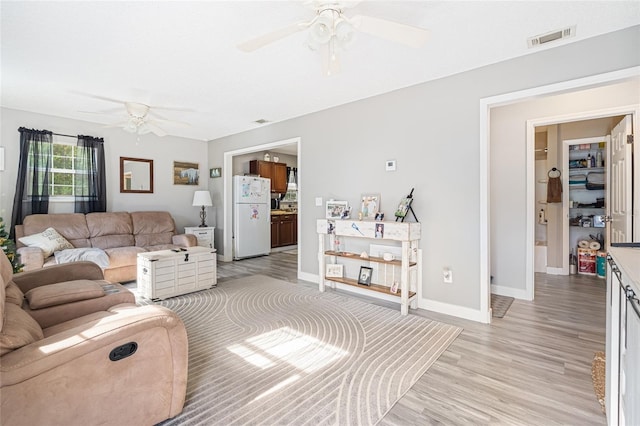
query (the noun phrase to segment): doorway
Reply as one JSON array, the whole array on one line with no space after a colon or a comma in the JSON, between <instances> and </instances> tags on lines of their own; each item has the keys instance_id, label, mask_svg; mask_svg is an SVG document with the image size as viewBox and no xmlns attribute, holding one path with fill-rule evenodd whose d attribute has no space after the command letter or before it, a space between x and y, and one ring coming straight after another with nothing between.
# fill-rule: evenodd
<instances>
[{"instance_id":1,"label":"doorway","mask_svg":"<svg viewBox=\"0 0 640 426\"><path fill-rule=\"evenodd\" d=\"M298 169L297 180L298 200L302 200L303 181L303 177L301 141L300 137L267 143L226 152L224 153L223 166L223 202L224 206L223 213L224 230L223 237L223 252L222 262L231 262L233 259L233 242L232 237L233 221L233 202L232 183L234 172L234 157L237 157L259 152L285 150L289 153L294 153L297 157L297 163ZM297 232L298 236L298 247L301 247L300 234L300 216L303 209L299 205L298 210ZM298 250L297 256L298 272L300 276L301 254L301 250Z\"/></svg>"},{"instance_id":2,"label":"doorway","mask_svg":"<svg viewBox=\"0 0 640 426\"><path fill-rule=\"evenodd\" d=\"M516 188L517 192L510 192L509 205L491 207L495 192L491 187L495 149L489 143L492 138L494 114L495 108L518 104L518 113L528 113L526 105L554 96L565 94L579 96L591 90L604 91L622 86L626 83L637 83L640 66L617 71L482 99L480 101L480 148L479 152L480 186L480 284L480 298L479 317L481 322L491 322L490 300L492 288L491 278L494 272L492 258L508 266L502 272L510 273L502 276L503 287L496 289L495 293L529 300L533 299L535 224L537 218L534 202L535 179L534 175L535 127L554 123L629 113L637 116L639 107L633 100L625 102L621 101L629 92L619 92L624 96L608 96L605 101L607 109L590 111L585 106L584 98L570 103L554 102L539 112L525 116L526 126L524 135L513 125L513 137L506 141L512 144L523 136L526 141L524 150L511 156L507 159L522 158L525 168L520 161L509 167L516 170L518 178L505 176L503 181ZM502 226L501 232L507 232L510 243L506 249L511 251L500 253L501 259L491 252L498 245L492 232L492 212L502 208L502 211L513 211L512 199L522 193L523 204L515 204L518 214L508 218L508 226ZM596 96L592 106L603 105L603 100ZM548 118L534 119L529 117L544 116L547 111ZM512 294L506 294L500 291L505 290ZM522 190L516 185L523 185ZM568 113L573 108L574 112Z\"/></svg>"}]
</instances>

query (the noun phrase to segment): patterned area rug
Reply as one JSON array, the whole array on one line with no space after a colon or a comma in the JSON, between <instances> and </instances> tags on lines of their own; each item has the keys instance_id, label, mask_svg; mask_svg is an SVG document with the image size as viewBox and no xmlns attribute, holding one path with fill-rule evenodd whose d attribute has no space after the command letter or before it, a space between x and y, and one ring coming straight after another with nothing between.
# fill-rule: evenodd
<instances>
[{"instance_id":1,"label":"patterned area rug","mask_svg":"<svg viewBox=\"0 0 640 426\"><path fill-rule=\"evenodd\" d=\"M223 282L216 288L169 299L157 303L176 311L186 324L189 340L189 372L186 403L183 413L163 424L186 424L219 425L246 424L281 425L286 424L365 425L376 424L453 342L463 329L413 315L401 316L398 310L392 310L332 292L321 293L312 288L259 275ZM143 304L154 302L142 300Z\"/></svg>"},{"instance_id":2,"label":"patterned area rug","mask_svg":"<svg viewBox=\"0 0 640 426\"><path fill-rule=\"evenodd\" d=\"M491 301L492 317L497 318L503 318L507 312L514 300L514 298L512 297L491 294Z\"/></svg>"},{"instance_id":3,"label":"patterned area rug","mask_svg":"<svg viewBox=\"0 0 640 426\"><path fill-rule=\"evenodd\" d=\"M600 403L602 412L606 414L605 397L605 376L606 366L605 353L600 351L599 352L595 352L593 361L592 362L592 379L595 393L599 403Z\"/></svg>"}]
</instances>

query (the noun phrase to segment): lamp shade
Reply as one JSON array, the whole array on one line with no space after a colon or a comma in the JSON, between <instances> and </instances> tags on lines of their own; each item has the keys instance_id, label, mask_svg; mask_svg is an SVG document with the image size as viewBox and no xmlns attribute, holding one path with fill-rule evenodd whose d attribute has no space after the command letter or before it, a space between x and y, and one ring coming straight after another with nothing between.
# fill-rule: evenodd
<instances>
[{"instance_id":1,"label":"lamp shade","mask_svg":"<svg viewBox=\"0 0 640 426\"><path fill-rule=\"evenodd\" d=\"M209 191L195 191L192 205L195 206L212 206L212 202L211 197Z\"/></svg>"}]
</instances>

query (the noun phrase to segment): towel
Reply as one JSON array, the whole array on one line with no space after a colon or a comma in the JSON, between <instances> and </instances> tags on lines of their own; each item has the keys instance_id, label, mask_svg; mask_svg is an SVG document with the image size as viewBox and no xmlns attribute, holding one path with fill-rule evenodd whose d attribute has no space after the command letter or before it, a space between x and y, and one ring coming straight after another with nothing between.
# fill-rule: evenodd
<instances>
[{"instance_id":1,"label":"towel","mask_svg":"<svg viewBox=\"0 0 640 426\"><path fill-rule=\"evenodd\" d=\"M560 177L549 177L548 181L547 190L547 203L558 203L562 202L562 185Z\"/></svg>"}]
</instances>

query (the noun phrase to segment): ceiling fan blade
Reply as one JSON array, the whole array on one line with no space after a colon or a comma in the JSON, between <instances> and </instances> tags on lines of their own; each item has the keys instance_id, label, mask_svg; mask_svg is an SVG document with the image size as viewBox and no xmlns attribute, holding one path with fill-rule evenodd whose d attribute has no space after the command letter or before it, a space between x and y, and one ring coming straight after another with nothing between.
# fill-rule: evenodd
<instances>
[{"instance_id":1,"label":"ceiling fan blade","mask_svg":"<svg viewBox=\"0 0 640 426\"><path fill-rule=\"evenodd\" d=\"M114 114L121 113L117 115L121 115L122 111L122 107L117 107L119 108L111 108L103 110L93 111L80 110L77 112L89 114L110 115L116 115Z\"/></svg>"},{"instance_id":2,"label":"ceiling fan blade","mask_svg":"<svg viewBox=\"0 0 640 426\"><path fill-rule=\"evenodd\" d=\"M166 135L167 134L163 129L156 125L152 122L152 121L148 120L142 126L146 125L149 130L156 135L161 137Z\"/></svg>"},{"instance_id":3,"label":"ceiling fan blade","mask_svg":"<svg viewBox=\"0 0 640 426\"><path fill-rule=\"evenodd\" d=\"M190 127L191 125L189 123L181 121L169 119L163 116L162 116L153 110L151 110L148 115L149 117L153 117L153 121L167 123L185 127Z\"/></svg>"},{"instance_id":4,"label":"ceiling fan blade","mask_svg":"<svg viewBox=\"0 0 640 426\"><path fill-rule=\"evenodd\" d=\"M288 36L306 29L314 22L300 22L292 24L288 26L257 37L247 41L238 44L237 48L245 52L252 52L266 45L277 41Z\"/></svg>"},{"instance_id":5,"label":"ceiling fan blade","mask_svg":"<svg viewBox=\"0 0 640 426\"><path fill-rule=\"evenodd\" d=\"M384 19L361 15L357 15L349 19L349 20L354 27L358 30L365 33L392 41L407 45L411 47L418 48L422 47L428 40L430 36L430 31L425 29L395 22Z\"/></svg>"}]
</instances>

